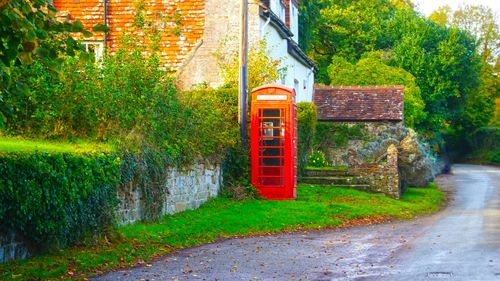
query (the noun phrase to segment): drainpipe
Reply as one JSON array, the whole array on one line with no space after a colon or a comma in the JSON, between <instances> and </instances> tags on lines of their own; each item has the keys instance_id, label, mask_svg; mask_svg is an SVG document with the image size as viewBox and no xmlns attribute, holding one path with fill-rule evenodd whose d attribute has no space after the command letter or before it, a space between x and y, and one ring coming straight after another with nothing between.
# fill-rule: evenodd
<instances>
[{"instance_id":1,"label":"drainpipe","mask_svg":"<svg viewBox=\"0 0 500 281\"><path fill-rule=\"evenodd\" d=\"M266 21L264 25L262 26L261 33L261 39L264 38L265 33L264 32L265 28L267 27L271 20L271 17L269 16Z\"/></svg>"},{"instance_id":2,"label":"drainpipe","mask_svg":"<svg viewBox=\"0 0 500 281\"><path fill-rule=\"evenodd\" d=\"M103 12L104 22L103 22L106 27L107 27L107 0L103 0ZM103 39L104 47L108 46L107 45L107 31L104 31L104 35Z\"/></svg>"},{"instance_id":3,"label":"drainpipe","mask_svg":"<svg viewBox=\"0 0 500 281\"><path fill-rule=\"evenodd\" d=\"M240 41L239 64L239 115L240 135L243 147L247 147L247 123L248 101L248 0L241 0L240 13Z\"/></svg>"}]
</instances>

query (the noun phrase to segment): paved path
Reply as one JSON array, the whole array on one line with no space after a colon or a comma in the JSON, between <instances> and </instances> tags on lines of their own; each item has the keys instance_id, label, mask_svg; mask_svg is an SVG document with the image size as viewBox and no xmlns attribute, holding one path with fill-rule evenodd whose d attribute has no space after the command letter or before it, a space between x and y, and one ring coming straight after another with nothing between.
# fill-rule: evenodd
<instances>
[{"instance_id":1,"label":"paved path","mask_svg":"<svg viewBox=\"0 0 500 281\"><path fill-rule=\"evenodd\" d=\"M453 198L449 207L439 214L412 221L328 231L308 232L240 239L232 239L208 245L184 250L152 263L152 267L142 267L110 273L99 277L95 280L317 280L485 280L500 280L500 169L496 168L466 165L455 165L453 169L453 175L441 177L438 184L451 192Z\"/></svg>"}]
</instances>

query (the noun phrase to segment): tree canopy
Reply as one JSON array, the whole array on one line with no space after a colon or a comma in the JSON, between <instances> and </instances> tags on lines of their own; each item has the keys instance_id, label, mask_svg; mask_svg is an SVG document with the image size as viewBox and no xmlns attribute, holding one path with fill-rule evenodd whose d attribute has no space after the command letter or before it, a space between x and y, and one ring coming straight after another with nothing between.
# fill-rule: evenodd
<instances>
[{"instance_id":1,"label":"tree canopy","mask_svg":"<svg viewBox=\"0 0 500 281\"><path fill-rule=\"evenodd\" d=\"M408 124L430 139L438 140L451 128L456 131L471 131L488 123L492 116L494 104L492 92L498 92L498 76L492 77L498 56L498 39L493 39L499 32L491 11L483 7L466 6L462 11L452 12L449 7L441 8L428 19L416 12L411 1L397 0L356 1L352 0L309 0L303 10L303 25L310 27L307 47L308 53L318 65L320 69L316 80L321 84L352 84L373 85L399 82L406 86L405 94L409 96L406 105L415 106L414 113L405 112L406 117L410 117ZM373 51L379 51L388 56L383 58L373 58ZM417 96L413 89L419 89Z\"/></svg>"}]
</instances>

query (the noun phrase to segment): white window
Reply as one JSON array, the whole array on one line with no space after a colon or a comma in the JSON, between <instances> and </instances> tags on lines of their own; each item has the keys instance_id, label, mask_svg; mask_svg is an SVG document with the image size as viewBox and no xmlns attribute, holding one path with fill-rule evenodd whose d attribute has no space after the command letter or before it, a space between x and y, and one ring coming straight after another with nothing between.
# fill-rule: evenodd
<instances>
[{"instance_id":1,"label":"white window","mask_svg":"<svg viewBox=\"0 0 500 281\"><path fill-rule=\"evenodd\" d=\"M282 5L281 0L270 0L270 7L271 11L277 15L282 21L285 21L285 8L283 4Z\"/></svg>"},{"instance_id":2,"label":"white window","mask_svg":"<svg viewBox=\"0 0 500 281\"><path fill-rule=\"evenodd\" d=\"M299 88L300 90L299 81L296 79L294 79L294 88L297 96L299 93Z\"/></svg>"},{"instance_id":3,"label":"white window","mask_svg":"<svg viewBox=\"0 0 500 281\"><path fill-rule=\"evenodd\" d=\"M102 57L104 52L104 47L103 42L89 41L85 41L81 44L85 47L85 51L89 53L94 54L97 63Z\"/></svg>"},{"instance_id":4,"label":"white window","mask_svg":"<svg viewBox=\"0 0 500 281\"><path fill-rule=\"evenodd\" d=\"M290 9L290 29L294 35L293 38L298 44L299 38L299 33L298 35L299 30L299 26L298 21L299 13L297 7L292 3L291 2Z\"/></svg>"}]
</instances>

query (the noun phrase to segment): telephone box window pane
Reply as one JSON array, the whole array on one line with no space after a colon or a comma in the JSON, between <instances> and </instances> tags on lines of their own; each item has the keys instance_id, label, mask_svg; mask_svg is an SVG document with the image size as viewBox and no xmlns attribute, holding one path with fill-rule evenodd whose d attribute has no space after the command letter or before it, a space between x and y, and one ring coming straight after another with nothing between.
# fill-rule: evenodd
<instances>
[{"instance_id":1,"label":"telephone box window pane","mask_svg":"<svg viewBox=\"0 0 500 281\"><path fill-rule=\"evenodd\" d=\"M263 115L261 116L266 117L280 117L281 110L279 109L263 109Z\"/></svg>"}]
</instances>

